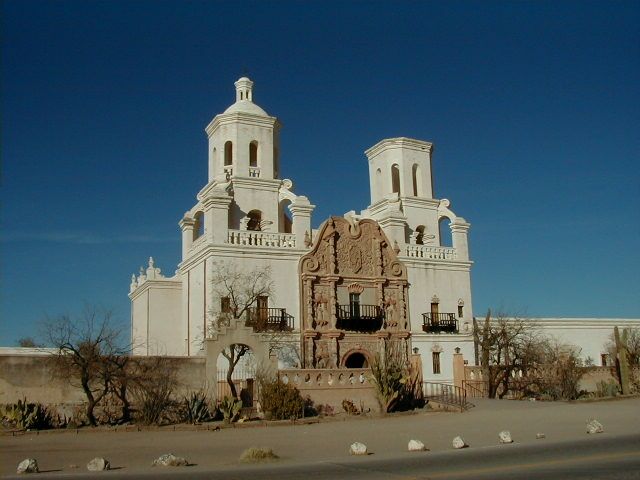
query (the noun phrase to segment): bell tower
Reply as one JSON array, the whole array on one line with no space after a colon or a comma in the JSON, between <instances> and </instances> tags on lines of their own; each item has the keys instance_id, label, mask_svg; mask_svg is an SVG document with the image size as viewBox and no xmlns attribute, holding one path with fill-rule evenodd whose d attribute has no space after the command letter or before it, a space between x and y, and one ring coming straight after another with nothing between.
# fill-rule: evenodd
<instances>
[{"instance_id":1,"label":"bell tower","mask_svg":"<svg viewBox=\"0 0 640 480\"><path fill-rule=\"evenodd\" d=\"M279 132L281 125L277 119L268 115L263 109L253 102L253 81L246 77L242 77L235 82L236 101L221 114L217 115L205 129L209 140L208 165L208 179L210 183L215 180L220 182L232 177L264 179L277 179L279 175Z\"/></svg>"}]
</instances>

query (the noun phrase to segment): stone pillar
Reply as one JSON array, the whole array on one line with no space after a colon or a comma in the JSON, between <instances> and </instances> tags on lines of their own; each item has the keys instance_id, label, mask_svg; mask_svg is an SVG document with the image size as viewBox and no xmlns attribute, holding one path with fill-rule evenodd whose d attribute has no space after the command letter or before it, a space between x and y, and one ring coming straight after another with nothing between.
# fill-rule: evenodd
<instances>
[{"instance_id":1,"label":"stone pillar","mask_svg":"<svg viewBox=\"0 0 640 480\"><path fill-rule=\"evenodd\" d=\"M462 217L458 217L449 225L452 233L452 245L456 250L458 260L467 261L469 260L468 238L468 231L471 225L465 221Z\"/></svg>"},{"instance_id":2,"label":"stone pillar","mask_svg":"<svg viewBox=\"0 0 640 480\"><path fill-rule=\"evenodd\" d=\"M453 354L453 377L454 385L460 388L463 388L463 380L465 380L465 368L463 354L457 352Z\"/></svg>"},{"instance_id":3,"label":"stone pillar","mask_svg":"<svg viewBox=\"0 0 640 480\"><path fill-rule=\"evenodd\" d=\"M296 248L305 248L305 233L307 233L310 237L312 232L311 223L311 215L316 205L311 205L308 199L304 195L296 198L295 202L290 205L289 208L292 214L292 232L296 237Z\"/></svg>"},{"instance_id":4,"label":"stone pillar","mask_svg":"<svg viewBox=\"0 0 640 480\"><path fill-rule=\"evenodd\" d=\"M229 207L233 199L228 196L207 196L203 201L205 222L204 229L204 234L209 241L215 244L219 244L226 243L228 239Z\"/></svg>"},{"instance_id":5,"label":"stone pillar","mask_svg":"<svg viewBox=\"0 0 640 480\"><path fill-rule=\"evenodd\" d=\"M400 209L400 202L396 201L394 202L390 201L388 210L385 217L380 219L378 222L381 226L392 244L391 247L394 248L394 242L396 242L400 249L400 255L404 255L406 242L405 236L406 224L406 218ZM397 194L395 194L397 199Z\"/></svg>"},{"instance_id":6,"label":"stone pillar","mask_svg":"<svg viewBox=\"0 0 640 480\"><path fill-rule=\"evenodd\" d=\"M195 219L189 217L185 214L183 218L179 223L182 233L182 258L183 262L186 259L188 252L192 245L194 233Z\"/></svg>"}]
</instances>

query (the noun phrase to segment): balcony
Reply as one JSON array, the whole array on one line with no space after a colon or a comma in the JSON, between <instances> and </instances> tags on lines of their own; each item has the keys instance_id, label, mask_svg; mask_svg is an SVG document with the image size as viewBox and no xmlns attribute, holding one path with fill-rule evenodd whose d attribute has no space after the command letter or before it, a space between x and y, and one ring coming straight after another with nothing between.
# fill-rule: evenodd
<instances>
[{"instance_id":1,"label":"balcony","mask_svg":"<svg viewBox=\"0 0 640 480\"><path fill-rule=\"evenodd\" d=\"M423 331L427 333L458 333L458 321L454 313L439 313L435 314L429 313L423 313Z\"/></svg>"},{"instance_id":2,"label":"balcony","mask_svg":"<svg viewBox=\"0 0 640 480\"><path fill-rule=\"evenodd\" d=\"M367 305L355 304L337 305L337 328L342 330L367 333L375 332L382 328L384 319L384 313L381 307L376 305Z\"/></svg>"},{"instance_id":3,"label":"balcony","mask_svg":"<svg viewBox=\"0 0 640 480\"><path fill-rule=\"evenodd\" d=\"M253 308L249 310L247 320L245 324L249 327L253 327L255 332L291 332L294 328L294 317L286 312L286 308L264 308Z\"/></svg>"}]
</instances>

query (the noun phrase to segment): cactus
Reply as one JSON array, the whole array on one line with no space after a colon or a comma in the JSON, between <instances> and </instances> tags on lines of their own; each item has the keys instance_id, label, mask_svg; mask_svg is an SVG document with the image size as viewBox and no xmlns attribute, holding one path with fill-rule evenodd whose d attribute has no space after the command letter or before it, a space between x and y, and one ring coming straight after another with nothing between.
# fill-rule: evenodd
<instances>
[{"instance_id":1,"label":"cactus","mask_svg":"<svg viewBox=\"0 0 640 480\"><path fill-rule=\"evenodd\" d=\"M37 430L52 428L53 424L53 417L47 408L39 403L28 403L25 397L13 404L6 405L3 412L3 418L20 429Z\"/></svg>"},{"instance_id":2,"label":"cactus","mask_svg":"<svg viewBox=\"0 0 640 480\"><path fill-rule=\"evenodd\" d=\"M199 392L192 392L189 397L184 397L183 404L184 420L192 424L210 421L212 418L207 402L206 394L201 391Z\"/></svg>"},{"instance_id":3,"label":"cactus","mask_svg":"<svg viewBox=\"0 0 640 480\"><path fill-rule=\"evenodd\" d=\"M619 374L621 391L623 395L630 394L630 381L628 360L627 349L627 345L626 345L628 334L627 330L623 330L622 336L617 326L614 329L614 334L616 350L617 363Z\"/></svg>"},{"instance_id":4,"label":"cactus","mask_svg":"<svg viewBox=\"0 0 640 480\"><path fill-rule=\"evenodd\" d=\"M225 423L230 423L236 420L240 413L242 406L241 400L231 397L225 396L221 402L219 407L223 414L224 419Z\"/></svg>"}]
</instances>

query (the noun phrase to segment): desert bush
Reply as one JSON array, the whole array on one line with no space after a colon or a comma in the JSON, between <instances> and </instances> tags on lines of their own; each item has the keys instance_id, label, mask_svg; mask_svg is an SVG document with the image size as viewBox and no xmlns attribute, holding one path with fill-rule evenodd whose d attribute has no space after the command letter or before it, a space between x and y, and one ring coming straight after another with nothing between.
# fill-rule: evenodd
<instances>
[{"instance_id":1,"label":"desert bush","mask_svg":"<svg viewBox=\"0 0 640 480\"><path fill-rule=\"evenodd\" d=\"M350 415L358 415L360 412L356 406L352 401L348 399L344 399L342 402L342 407L345 412Z\"/></svg>"},{"instance_id":2,"label":"desert bush","mask_svg":"<svg viewBox=\"0 0 640 480\"><path fill-rule=\"evenodd\" d=\"M39 403L31 403L27 402L26 397L16 403L5 405L2 414L3 422L9 426L27 430L41 430L54 428L55 424L55 419L47 407Z\"/></svg>"},{"instance_id":3,"label":"desert bush","mask_svg":"<svg viewBox=\"0 0 640 480\"><path fill-rule=\"evenodd\" d=\"M147 425L154 424L171 423L179 420L179 402L174 400L173 393L177 386L177 375L175 369L170 360L162 357L157 357L150 359L141 359L134 365L135 370L132 374L132 381L129 387L135 402L136 419L140 422Z\"/></svg>"},{"instance_id":4,"label":"desert bush","mask_svg":"<svg viewBox=\"0 0 640 480\"><path fill-rule=\"evenodd\" d=\"M302 417L305 412L305 406L309 407L310 400L305 402L298 389L277 379L275 381L261 385L261 401L263 410L270 413L272 419L282 420L283 419L294 419Z\"/></svg>"},{"instance_id":5,"label":"desert bush","mask_svg":"<svg viewBox=\"0 0 640 480\"><path fill-rule=\"evenodd\" d=\"M244 463L255 463L278 460L276 459L280 458L275 454L271 448L263 447L250 447L243 452L240 457L240 461Z\"/></svg>"},{"instance_id":6,"label":"desert bush","mask_svg":"<svg viewBox=\"0 0 640 480\"><path fill-rule=\"evenodd\" d=\"M316 406L316 411L319 416L333 416L335 415L335 411L334 407L328 404L320 404Z\"/></svg>"},{"instance_id":7,"label":"desert bush","mask_svg":"<svg viewBox=\"0 0 640 480\"><path fill-rule=\"evenodd\" d=\"M615 380L610 380L606 382L602 381L597 382L596 387L596 391L595 393L596 397L610 397L618 395L620 393L619 389L619 385Z\"/></svg>"}]
</instances>

